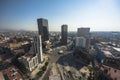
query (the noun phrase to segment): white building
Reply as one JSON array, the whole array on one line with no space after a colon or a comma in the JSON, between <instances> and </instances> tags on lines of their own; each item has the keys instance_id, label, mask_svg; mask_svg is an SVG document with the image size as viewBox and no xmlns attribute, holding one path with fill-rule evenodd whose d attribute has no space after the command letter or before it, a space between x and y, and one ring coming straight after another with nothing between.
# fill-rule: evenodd
<instances>
[{"instance_id":1,"label":"white building","mask_svg":"<svg viewBox=\"0 0 120 80\"><path fill-rule=\"evenodd\" d=\"M19 61L25 65L26 69L29 69L27 70L31 71L36 68L39 63L38 61L38 57L32 54L29 54L25 55L19 58Z\"/></svg>"},{"instance_id":2,"label":"white building","mask_svg":"<svg viewBox=\"0 0 120 80\"><path fill-rule=\"evenodd\" d=\"M19 61L23 63L28 70L32 71L34 68L35 70L35 68L39 63L43 62L43 57L42 52L43 54L42 48L42 44L41 35L47 38L45 38L45 40L50 38L49 37L49 36L48 33L47 33L43 35L42 35L40 31L42 31L40 30L44 28L42 27L46 27L45 30L47 29L48 23L47 25L47 20L43 19L45 20L41 19L39 19L37 20L39 24L38 25L38 29L39 29L38 33L40 33L38 35L34 35L33 40L33 44L28 54L25 55L20 58L19 57ZM43 22L41 23L41 20ZM42 24L43 24L44 25L40 25ZM43 33L45 33L44 31ZM48 37L46 37L47 35Z\"/></svg>"},{"instance_id":3,"label":"white building","mask_svg":"<svg viewBox=\"0 0 120 80\"><path fill-rule=\"evenodd\" d=\"M39 63L43 61L43 57L42 52L43 54L42 47L41 35L37 35L39 36L34 36L34 51L36 54L38 58L39 62Z\"/></svg>"},{"instance_id":4,"label":"white building","mask_svg":"<svg viewBox=\"0 0 120 80\"><path fill-rule=\"evenodd\" d=\"M77 47L81 47L85 48L86 46L86 39L83 37L76 37L75 46Z\"/></svg>"},{"instance_id":5,"label":"white building","mask_svg":"<svg viewBox=\"0 0 120 80\"><path fill-rule=\"evenodd\" d=\"M34 39L34 40L31 47L30 51L28 52L29 53L19 58L19 61L25 65L26 69L29 69L27 70L31 71L37 67L37 65L43 61L43 57L42 52L43 54L42 49L41 36L40 34L39 37L35 36Z\"/></svg>"},{"instance_id":6,"label":"white building","mask_svg":"<svg viewBox=\"0 0 120 80\"><path fill-rule=\"evenodd\" d=\"M39 63L43 61L43 57L42 52L43 54L42 48L42 44L41 35L39 35L39 40L37 46L38 44L38 54L37 52L38 56L38 59Z\"/></svg>"}]
</instances>

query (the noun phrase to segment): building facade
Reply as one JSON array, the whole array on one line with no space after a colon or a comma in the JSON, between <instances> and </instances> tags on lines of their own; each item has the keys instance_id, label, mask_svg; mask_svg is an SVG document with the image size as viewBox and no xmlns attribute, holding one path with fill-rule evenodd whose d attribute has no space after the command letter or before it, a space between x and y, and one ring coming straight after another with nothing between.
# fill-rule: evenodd
<instances>
[{"instance_id":1,"label":"building facade","mask_svg":"<svg viewBox=\"0 0 120 80\"><path fill-rule=\"evenodd\" d=\"M86 39L83 37L76 37L76 42L75 40L76 44L75 42L75 47L80 47L85 48L86 46Z\"/></svg>"},{"instance_id":2,"label":"building facade","mask_svg":"<svg viewBox=\"0 0 120 80\"><path fill-rule=\"evenodd\" d=\"M61 28L61 41L62 45L66 45L67 43L67 38L68 26L66 25L62 25Z\"/></svg>"},{"instance_id":3,"label":"building facade","mask_svg":"<svg viewBox=\"0 0 120 80\"><path fill-rule=\"evenodd\" d=\"M32 71L36 68L39 63L38 61L38 57L31 54L26 54L28 55L23 56L18 59L26 68L27 70Z\"/></svg>"},{"instance_id":4,"label":"building facade","mask_svg":"<svg viewBox=\"0 0 120 80\"><path fill-rule=\"evenodd\" d=\"M90 33L90 28L78 28L77 33L77 37L79 37L83 36L84 37L88 37Z\"/></svg>"},{"instance_id":5,"label":"building facade","mask_svg":"<svg viewBox=\"0 0 120 80\"><path fill-rule=\"evenodd\" d=\"M9 66L4 69L0 71L0 80L24 80L22 76L23 76L18 68L17 68L13 65L11 65Z\"/></svg>"},{"instance_id":6,"label":"building facade","mask_svg":"<svg viewBox=\"0 0 120 80\"><path fill-rule=\"evenodd\" d=\"M82 37L85 38L85 41L82 41L86 43L85 48L89 51L89 48L90 48L90 28L78 28L78 30L77 30L77 37ZM86 42L85 41L86 41Z\"/></svg>"},{"instance_id":7,"label":"building facade","mask_svg":"<svg viewBox=\"0 0 120 80\"><path fill-rule=\"evenodd\" d=\"M34 50L33 48L34 52L38 58L38 62L41 63L43 61L43 57L42 52L43 54L42 48L42 44L41 35L36 35L38 36L34 36L34 42L33 40L34 43L33 45L34 47L33 46Z\"/></svg>"},{"instance_id":8,"label":"building facade","mask_svg":"<svg viewBox=\"0 0 120 80\"><path fill-rule=\"evenodd\" d=\"M46 41L49 40L49 35L48 24L48 20L47 19L39 18L41 19L37 19L38 27L38 31L39 35L43 36L42 37L42 41Z\"/></svg>"},{"instance_id":9,"label":"building facade","mask_svg":"<svg viewBox=\"0 0 120 80\"><path fill-rule=\"evenodd\" d=\"M38 44L38 48L37 46L38 50L38 56L37 54L38 58L39 63L43 62L43 56L42 52L43 54L42 48L42 44L41 35L39 35Z\"/></svg>"}]
</instances>

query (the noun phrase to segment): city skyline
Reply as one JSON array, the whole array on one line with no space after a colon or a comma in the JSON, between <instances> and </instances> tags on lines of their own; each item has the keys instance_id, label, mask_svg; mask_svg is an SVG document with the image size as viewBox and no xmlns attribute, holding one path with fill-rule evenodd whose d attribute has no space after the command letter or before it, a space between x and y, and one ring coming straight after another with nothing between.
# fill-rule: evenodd
<instances>
[{"instance_id":1,"label":"city skyline","mask_svg":"<svg viewBox=\"0 0 120 80\"><path fill-rule=\"evenodd\" d=\"M1 1L0 6L1 13L0 17L0 29L10 29L17 30L21 29L28 30L37 30L37 24L36 22L38 18L44 18L48 19L49 23L49 30L52 31L60 31L61 29L61 25L63 24L67 24L68 26L68 31L77 31L77 28L82 27L90 27L91 29L91 31L120 31L120 22L119 24L120 18L120 1L118 0L73 0L75 1L69 0L59 0L61 1L55 0L50 0L52 1L46 0L38 0L32 1L34 0L28 1L30 0L23 1L25 0L16 1L18 0L14 0L8 1L10 0L4 0L6 1Z\"/></svg>"}]
</instances>

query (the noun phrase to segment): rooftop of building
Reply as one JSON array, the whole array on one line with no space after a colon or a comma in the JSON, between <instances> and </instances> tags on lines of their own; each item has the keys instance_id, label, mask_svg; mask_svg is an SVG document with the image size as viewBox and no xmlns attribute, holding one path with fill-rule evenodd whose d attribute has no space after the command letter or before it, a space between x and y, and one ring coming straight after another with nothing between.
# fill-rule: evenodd
<instances>
[{"instance_id":1,"label":"rooftop of building","mask_svg":"<svg viewBox=\"0 0 120 80\"><path fill-rule=\"evenodd\" d=\"M7 78L9 80L23 80L23 78L21 72L14 66L12 65L10 66L5 69L1 71L5 79Z\"/></svg>"},{"instance_id":2,"label":"rooftop of building","mask_svg":"<svg viewBox=\"0 0 120 80\"><path fill-rule=\"evenodd\" d=\"M120 48L110 46L106 44L101 43L97 43L96 45L98 49L102 52L107 56L112 57L120 58Z\"/></svg>"},{"instance_id":3,"label":"rooftop of building","mask_svg":"<svg viewBox=\"0 0 120 80\"><path fill-rule=\"evenodd\" d=\"M29 61L34 57L37 55L33 54L28 54L26 53L25 55L19 58L19 60L24 60L22 59Z\"/></svg>"},{"instance_id":4,"label":"rooftop of building","mask_svg":"<svg viewBox=\"0 0 120 80\"><path fill-rule=\"evenodd\" d=\"M2 72L0 72L0 80L4 80L4 77Z\"/></svg>"},{"instance_id":5,"label":"rooftop of building","mask_svg":"<svg viewBox=\"0 0 120 80\"><path fill-rule=\"evenodd\" d=\"M34 54L26 54L22 57L26 58L30 58L34 57Z\"/></svg>"},{"instance_id":6,"label":"rooftop of building","mask_svg":"<svg viewBox=\"0 0 120 80\"><path fill-rule=\"evenodd\" d=\"M109 77L113 79L118 80L120 79L120 70L115 68L109 67L111 66L102 65L101 69L104 73L105 71L105 74L109 76Z\"/></svg>"},{"instance_id":7,"label":"rooftop of building","mask_svg":"<svg viewBox=\"0 0 120 80\"><path fill-rule=\"evenodd\" d=\"M116 50L119 52L120 52L120 48L114 47L112 48Z\"/></svg>"},{"instance_id":8,"label":"rooftop of building","mask_svg":"<svg viewBox=\"0 0 120 80\"><path fill-rule=\"evenodd\" d=\"M114 58L107 57L103 62L103 64L109 66L120 70L120 65L119 62L120 64L120 59L118 58L116 58L112 57Z\"/></svg>"},{"instance_id":9,"label":"rooftop of building","mask_svg":"<svg viewBox=\"0 0 120 80\"><path fill-rule=\"evenodd\" d=\"M108 57L113 57L113 56L111 52L107 50L103 50L102 52Z\"/></svg>"}]
</instances>

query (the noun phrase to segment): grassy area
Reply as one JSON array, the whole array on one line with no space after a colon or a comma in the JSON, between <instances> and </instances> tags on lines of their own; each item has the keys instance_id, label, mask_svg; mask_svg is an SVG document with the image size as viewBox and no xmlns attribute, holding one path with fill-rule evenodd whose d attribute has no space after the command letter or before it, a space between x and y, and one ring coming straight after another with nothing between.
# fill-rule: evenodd
<instances>
[{"instance_id":1,"label":"grassy area","mask_svg":"<svg viewBox=\"0 0 120 80\"><path fill-rule=\"evenodd\" d=\"M37 76L41 77L46 69L47 69L48 63L47 61L44 66L40 68L40 70L37 74Z\"/></svg>"},{"instance_id":2,"label":"grassy area","mask_svg":"<svg viewBox=\"0 0 120 80\"><path fill-rule=\"evenodd\" d=\"M41 77L43 75L44 71L40 71L36 74Z\"/></svg>"}]
</instances>

